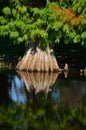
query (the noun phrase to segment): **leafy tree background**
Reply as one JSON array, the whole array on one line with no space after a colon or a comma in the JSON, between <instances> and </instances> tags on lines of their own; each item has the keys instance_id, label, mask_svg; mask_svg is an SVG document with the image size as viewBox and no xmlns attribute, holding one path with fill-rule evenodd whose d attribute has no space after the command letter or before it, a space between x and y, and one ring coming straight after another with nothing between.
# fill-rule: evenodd
<instances>
[{"instance_id":1,"label":"leafy tree background","mask_svg":"<svg viewBox=\"0 0 86 130\"><path fill-rule=\"evenodd\" d=\"M85 3L86 1L84 0L85 1L80 0L76 2L76 0L72 1L68 0L64 1L63 0L59 1L55 1L58 3L50 3L50 5L46 6L46 4L45 6L46 1L39 2L39 0L37 0L37 2L32 1L28 0L12 0L4 2L1 0L0 2L2 6L0 8L1 15L0 18L0 35L5 37L6 36L10 37L10 39L17 42L14 42L19 44L19 43L23 42L27 43L28 39L32 38L36 38L35 37L37 33L41 38L41 40L44 40L43 44L49 44L51 41L53 45L55 40L56 43L60 43L64 38L64 43L67 44L71 43L69 42L75 43L79 43L83 45L85 45L86 37L86 33L85 29L86 25L86 19L85 12L86 14ZM73 16L68 16L71 14L67 14L62 16L62 12L60 11L64 10L64 15L66 11L65 9L68 9L69 13L73 12L74 14L74 19ZM35 7L40 4L40 8L39 7ZM35 2L36 3L38 4L36 6ZM26 4L27 2L27 6Z\"/></svg>"},{"instance_id":2,"label":"leafy tree background","mask_svg":"<svg viewBox=\"0 0 86 130\"><path fill-rule=\"evenodd\" d=\"M75 45L80 45L84 47L85 49L86 43L86 7L85 9L86 0L78 0L76 3L76 0L65 0L67 1L61 0L52 0L48 1L44 0L35 0L37 1L31 0L5 0L3 3L3 0L0 0L0 34L1 38L0 39L2 38L6 39L7 44L6 47L8 44L20 46L24 48L25 44L27 46L31 41L31 40L37 38L35 37L39 37L39 43L45 46L50 46L55 44L60 45ZM8 38L10 42L7 42L7 40ZM50 2L48 5L47 2Z\"/></svg>"}]
</instances>

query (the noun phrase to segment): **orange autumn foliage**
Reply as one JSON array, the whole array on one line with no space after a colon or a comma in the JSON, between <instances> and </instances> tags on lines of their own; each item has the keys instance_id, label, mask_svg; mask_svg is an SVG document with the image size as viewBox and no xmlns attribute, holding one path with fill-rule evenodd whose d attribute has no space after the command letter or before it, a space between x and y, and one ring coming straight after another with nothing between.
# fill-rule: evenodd
<instances>
[{"instance_id":1,"label":"orange autumn foliage","mask_svg":"<svg viewBox=\"0 0 86 130\"><path fill-rule=\"evenodd\" d=\"M67 21L72 25L77 25L81 24L83 19L82 16L78 15L80 16L76 16L74 12L69 9L64 9L62 12L65 18L66 18L66 23Z\"/></svg>"},{"instance_id":2,"label":"orange autumn foliage","mask_svg":"<svg viewBox=\"0 0 86 130\"><path fill-rule=\"evenodd\" d=\"M64 17L62 18L66 20L63 20L71 25L76 25L74 26L81 24L83 20L83 17L81 15L77 16L76 15L72 10L68 9L62 9L58 6L54 5L56 6L52 6L52 8L56 15L56 12L58 15L58 13L62 15Z\"/></svg>"},{"instance_id":3,"label":"orange autumn foliage","mask_svg":"<svg viewBox=\"0 0 86 130\"><path fill-rule=\"evenodd\" d=\"M71 21L71 25L77 25L81 24L83 20L82 16L76 16L78 17L74 17Z\"/></svg>"},{"instance_id":4,"label":"orange autumn foliage","mask_svg":"<svg viewBox=\"0 0 86 130\"><path fill-rule=\"evenodd\" d=\"M69 9L64 9L63 11L62 9L62 14L67 17L73 17L71 18L75 17L75 16L74 12Z\"/></svg>"}]
</instances>

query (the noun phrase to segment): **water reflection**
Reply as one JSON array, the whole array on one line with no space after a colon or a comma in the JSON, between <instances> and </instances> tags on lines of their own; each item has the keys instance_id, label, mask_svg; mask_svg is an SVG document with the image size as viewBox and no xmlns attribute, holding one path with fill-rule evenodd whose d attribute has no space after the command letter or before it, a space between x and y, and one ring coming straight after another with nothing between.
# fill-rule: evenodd
<instances>
[{"instance_id":1,"label":"water reflection","mask_svg":"<svg viewBox=\"0 0 86 130\"><path fill-rule=\"evenodd\" d=\"M10 101L10 98L8 94L8 88L10 88L11 84L11 83L8 79L8 77L9 79L8 74L6 74L2 73L4 74L0 73L0 104L3 105L3 104L7 106Z\"/></svg>"},{"instance_id":2,"label":"water reflection","mask_svg":"<svg viewBox=\"0 0 86 130\"><path fill-rule=\"evenodd\" d=\"M10 90L9 88L9 93L10 97L13 101L18 102L25 104L27 101L27 100L31 102L37 98L37 96L39 96L38 98L44 94L42 93L46 93L49 98L58 103L64 103L62 102L69 104L67 105L73 106L80 105L84 100L85 102L86 92L86 81L80 80L68 79L67 76L68 73L63 74L66 75L65 78L58 78L59 74L61 77L61 73L34 73L22 72L18 71L18 76L16 75L12 78L11 85Z\"/></svg>"},{"instance_id":3,"label":"water reflection","mask_svg":"<svg viewBox=\"0 0 86 130\"><path fill-rule=\"evenodd\" d=\"M86 103L86 80L83 81L83 80L66 79L58 79L54 85L54 86L52 90L52 95L53 99L59 101L60 103L64 103L69 105L70 106L76 106L74 107L78 106L82 105L80 104ZM56 94L56 92L58 96L59 95L59 96L60 97L56 96L55 97L53 93L55 93L55 96Z\"/></svg>"},{"instance_id":4,"label":"water reflection","mask_svg":"<svg viewBox=\"0 0 86 130\"><path fill-rule=\"evenodd\" d=\"M15 75L12 80L11 83L11 88L9 90L9 94L11 98L14 102L19 102L24 104L26 101L26 97L24 85L23 81L17 76Z\"/></svg>"},{"instance_id":5,"label":"water reflection","mask_svg":"<svg viewBox=\"0 0 86 130\"><path fill-rule=\"evenodd\" d=\"M64 71L64 77L67 78L68 76L68 71Z\"/></svg>"},{"instance_id":6,"label":"water reflection","mask_svg":"<svg viewBox=\"0 0 86 130\"><path fill-rule=\"evenodd\" d=\"M52 129L58 130L56 129L63 130L67 130L72 129L72 125L74 129L74 130L78 130L82 128L84 130L86 129L85 124L86 126L86 80L78 79L72 76L70 76L74 78L64 78L64 74L60 73L34 73L18 72L18 74L10 74L5 73L4 75L0 74L0 125L0 129L4 129L3 128L7 129L7 126L9 126L9 130L12 129L21 129L21 130L25 129L29 130L31 129L35 130ZM3 104L5 104L5 103L9 105L5 107Z\"/></svg>"},{"instance_id":7,"label":"water reflection","mask_svg":"<svg viewBox=\"0 0 86 130\"><path fill-rule=\"evenodd\" d=\"M52 90L52 87L56 80L59 74L60 73L35 73L21 72L19 70L18 74L23 80L25 84L26 89L28 92L29 93L35 92L33 93L36 95L42 92L48 93L49 92Z\"/></svg>"},{"instance_id":8,"label":"water reflection","mask_svg":"<svg viewBox=\"0 0 86 130\"><path fill-rule=\"evenodd\" d=\"M86 81L80 80L68 79L67 76L68 72L63 75L66 75L65 78L58 78L58 76L62 74L58 73L34 73L22 72L18 72L18 74L24 82L26 91L27 99L32 102L35 98L36 100L36 96L39 95L39 99L40 97L43 93L46 93L48 95L49 99L51 99L56 102L59 103L64 103L62 102L66 103L71 106L76 106L82 104L83 101L85 101L86 93Z\"/></svg>"}]
</instances>

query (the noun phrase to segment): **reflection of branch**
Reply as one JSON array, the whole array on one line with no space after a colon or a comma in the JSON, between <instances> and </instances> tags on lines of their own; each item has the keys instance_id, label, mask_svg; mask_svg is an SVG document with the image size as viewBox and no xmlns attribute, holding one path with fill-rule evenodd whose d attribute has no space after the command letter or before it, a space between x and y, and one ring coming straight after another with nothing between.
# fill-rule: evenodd
<instances>
[{"instance_id":1,"label":"reflection of branch","mask_svg":"<svg viewBox=\"0 0 86 130\"><path fill-rule=\"evenodd\" d=\"M68 71L64 71L64 77L67 78L68 76Z\"/></svg>"},{"instance_id":2,"label":"reflection of branch","mask_svg":"<svg viewBox=\"0 0 86 130\"><path fill-rule=\"evenodd\" d=\"M46 92L47 93L48 93L55 82L57 78L60 73L36 73L22 72L18 71L19 76L22 78L25 84L27 91L30 92L31 90L31 88L32 86L35 91L35 94L40 93L42 91Z\"/></svg>"}]
</instances>

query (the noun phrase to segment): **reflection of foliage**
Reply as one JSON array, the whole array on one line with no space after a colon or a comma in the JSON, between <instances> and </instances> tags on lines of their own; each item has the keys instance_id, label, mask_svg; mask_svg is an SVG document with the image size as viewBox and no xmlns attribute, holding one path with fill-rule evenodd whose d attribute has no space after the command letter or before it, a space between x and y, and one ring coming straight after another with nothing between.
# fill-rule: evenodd
<instances>
[{"instance_id":1,"label":"reflection of foliage","mask_svg":"<svg viewBox=\"0 0 86 130\"><path fill-rule=\"evenodd\" d=\"M67 130L71 129L76 130L85 129L86 125L86 106L84 106L77 108L71 108L66 105L62 104L58 105L54 103L50 100L48 100L48 95L43 95L35 102L38 104L34 105L34 102L32 102L28 105L30 106L25 106L18 103L13 106L13 108L11 107L7 108L0 106L0 127L6 127L7 129L7 125L11 130L14 129L20 129L22 130L26 128L38 130L44 130L42 129L48 130L52 129L57 130L57 129L62 130Z\"/></svg>"}]
</instances>

